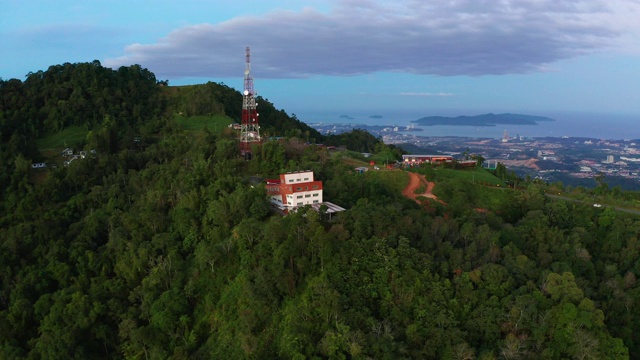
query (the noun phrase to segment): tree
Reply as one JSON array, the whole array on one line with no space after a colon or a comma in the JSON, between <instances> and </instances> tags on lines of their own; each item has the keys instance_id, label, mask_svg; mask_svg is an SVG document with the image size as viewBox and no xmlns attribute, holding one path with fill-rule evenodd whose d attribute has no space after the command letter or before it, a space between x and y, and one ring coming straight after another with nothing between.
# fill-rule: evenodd
<instances>
[{"instance_id":1,"label":"tree","mask_svg":"<svg viewBox=\"0 0 640 360\"><path fill-rule=\"evenodd\" d=\"M504 181L506 179L507 175L507 170L505 166L500 162L498 162L496 166L495 173L494 171L495 176Z\"/></svg>"},{"instance_id":2,"label":"tree","mask_svg":"<svg viewBox=\"0 0 640 360\"><path fill-rule=\"evenodd\" d=\"M609 187L607 183L606 182L606 177L604 173L603 172L599 172L595 177L594 179L597 184L597 186L595 190L596 195L604 195L608 193Z\"/></svg>"},{"instance_id":3,"label":"tree","mask_svg":"<svg viewBox=\"0 0 640 360\"><path fill-rule=\"evenodd\" d=\"M576 285L574 275L570 272L566 272L561 275L554 273L549 274L546 279L545 288L553 300L567 301L574 302L579 302L584 297L582 290Z\"/></svg>"},{"instance_id":4,"label":"tree","mask_svg":"<svg viewBox=\"0 0 640 360\"><path fill-rule=\"evenodd\" d=\"M476 166L479 167L481 167L485 160L485 159L482 155L476 154L474 155L472 155L472 159L476 160L477 164Z\"/></svg>"}]
</instances>

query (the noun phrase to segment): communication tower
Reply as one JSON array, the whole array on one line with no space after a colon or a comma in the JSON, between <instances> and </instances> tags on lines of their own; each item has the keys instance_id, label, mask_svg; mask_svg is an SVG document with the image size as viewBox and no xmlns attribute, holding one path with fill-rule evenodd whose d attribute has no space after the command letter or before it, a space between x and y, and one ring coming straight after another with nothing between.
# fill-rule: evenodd
<instances>
[{"instance_id":1,"label":"communication tower","mask_svg":"<svg viewBox=\"0 0 640 360\"><path fill-rule=\"evenodd\" d=\"M240 146L241 154L247 159L251 159L251 151L252 145L260 142L259 125L256 100L255 99L256 92L255 94L253 83L253 78L251 74L250 57L250 48L246 46L246 67L244 73L244 82L243 101L240 137Z\"/></svg>"}]
</instances>

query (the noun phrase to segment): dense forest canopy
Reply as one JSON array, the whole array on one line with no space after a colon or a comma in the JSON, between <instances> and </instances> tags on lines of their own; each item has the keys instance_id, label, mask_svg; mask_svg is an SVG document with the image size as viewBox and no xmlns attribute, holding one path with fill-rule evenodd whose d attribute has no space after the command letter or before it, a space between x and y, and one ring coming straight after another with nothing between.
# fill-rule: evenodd
<instances>
[{"instance_id":1,"label":"dense forest canopy","mask_svg":"<svg viewBox=\"0 0 640 360\"><path fill-rule=\"evenodd\" d=\"M168 87L138 65L113 71L96 63L56 65L41 74L30 74L26 81L10 80L0 82L1 182L0 227L0 358L61 359L113 358L150 359L272 358L499 359L639 359L640 297L640 221L636 215L545 197L546 184L524 181L518 189L491 189L459 177L446 178L444 168L425 167L412 170L439 179L435 190L441 200L417 203L400 195L409 174L400 170L355 172L347 151L331 153L325 147L298 142L318 136L278 109L261 109L267 132L293 138L263 143L251 161L240 159L234 132L183 131L168 125L175 111L195 115L222 112L233 119L237 114L238 93L224 85L210 83L197 87ZM306 208L284 217L272 213L260 177L309 168L324 184L325 198L349 209L332 217ZM32 170L29 164L41 154L33 139L68 126L87 126L103 146L97 155L56 169ZM359 131L346 135L351 150L393 154L398 152ZM145 146L129 147L129 133L150 137Z\"/></svg>"},{"instance_id":2,"label":"dense forest canopy","mask_svg":"<svg viewBox=\"0 0 640 360\"><path fill-rule=\"evenodd\" d=\"M134 147L135 138L150 139L169 127L170 119L179 113L189 116L204 115L222 115L240 123L242 95L236 90L225 85L211 82L201 85L170 87L167 81L159 81L152 72L138 65L113 69L103 67L98 60L88 63L68 63L50 66L47 70L29 73L24 81L16 79L0 80L0 198L10 182L10 174L14 173L16 159L27 159L35 162L43 160L42 151L36 145L36 140L73 126L79 127L88 131L86 139L72 145L80 148L87 146L105 152L113 153ZM294 136L309 142L322 142L325 138L314 129L282 110L278 110L268 100L258 97L261 126L264 136ZM371 146L383 142L379 139L375 139ZM345 145L346 139L338 145ZM352 146L362 147L358 143Z\"/></svg>"},{"instance_id":3,"label":"dense forest canopy","mask_svg":"<svg viewBox=\"0 0 640 360\"><path fill-rule=\"evenodd\" d=\"M102 66L98 61L88 63L53 65L47 70L28 74L24 82L14 79L6 81L0 80L0 135L3 142L9 141L11 136L16 136L17 142L27 143L32 139L59 131L68 126L77 125L92 129L111 122L122 134L130 128L137 133L157 130L158 120L176 113L188 115L225 115L236 121L240 122L242 97L238 91L223 84L209 83L201 85L169 87L167 81L158 81L153 73L138 65L113 70ZM276 110L271 102L258 97L261 126L268 132L284 129L295 134L321 140L322 136L317 131L281 110ZM148 128L155 125L155 129Z\"/></svg>"}]
</instances>

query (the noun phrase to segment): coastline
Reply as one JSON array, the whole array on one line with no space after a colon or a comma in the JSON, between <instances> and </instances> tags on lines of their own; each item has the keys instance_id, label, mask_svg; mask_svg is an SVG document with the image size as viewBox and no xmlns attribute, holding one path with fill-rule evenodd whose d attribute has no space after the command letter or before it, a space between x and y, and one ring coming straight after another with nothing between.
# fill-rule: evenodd
<instances>
[{"instance_id":1,"label":"coastline","mask_svg":"<svg viewBox=\"0 0 640 360\"><path fill-rule=\"evenodd\" d=\"M550 137L559 138L568 137L617 140L640 139L640 116L628 115L574 114L544 114L557 121L548 121L540 122L536 125L523 125L499 124L492 126L449 125L437 125L425 126L412 121L421 117L416 114L385 114L380 118L371 118L367 115L351 113L348 122L334 114L312 113L300 118L315 129L325 129L335 127L349 130L355 128L377 131L377 128L403 128L412 127L421 131L411 130L412 135L430 137L448 137L452 136L468 138L502 138L505 131L511 136L521 136L529 138Z\"/></svg>"}]
</instances>

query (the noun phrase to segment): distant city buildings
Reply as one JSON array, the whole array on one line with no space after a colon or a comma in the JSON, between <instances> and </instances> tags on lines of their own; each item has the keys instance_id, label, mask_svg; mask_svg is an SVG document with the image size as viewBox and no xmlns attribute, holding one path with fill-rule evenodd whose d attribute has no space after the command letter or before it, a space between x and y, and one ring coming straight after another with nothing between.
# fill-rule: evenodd
<instances>
[{"instance_id":1,"label":"distant city buildings","mask_svg":"<svg viewBox=\"0 0 640 360\"><path fill-rule=\"evenodd\" d=\"M640 158L631 158L629 157L621 156L620 159L626 161L636 162L640 162Z\"/></svg>"},{"instance_id":2,"label":"distant city buildings","mask_svg":"<svg viewBox=\"0 0 640 360\"><path fill-rule=\"evenodd\" d=\"M509 138L507 130L504 130L503 137L501 141L504 143L508 142L509 140Z\"/></svg>"},{"instance_id":3,"label":"distant city buildings","mask_svg":"<svg viewBox=\"0 0 640 360\"><path fill-rule=\"evenodd\" d=\"M630 180L621 184L624 189L640 190L640 141L633 139L602 139L564 136L560 137L539 137L507 136L507 142L503 142L506 136L485 137L466 137L455 133L445 136L428 136L423 133L404 131L393 132L393 126L360 125L360 127L379 137L387 144L403 145L408 144L416 148L405 147L405 149L419 154L421 149L437 149L440 153L456 156L460 154L467 148L485 158L484 166L493 167L498 161L521 176L529 175L533 178L539 178L549 182L561 181L567 184L575 185L596 184L581 180L574 182L570 179L591 179L597 173L601 172L610 177L609 181L614 182L622 178ZM336 133L350 131L354 128L354 124L317 124L318 130L326 129ZM402 163L406 166L414 163L405 156Z\"/></svg>"}]
</instances>

